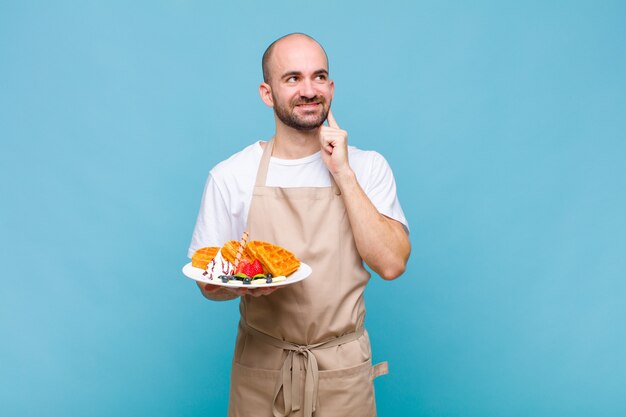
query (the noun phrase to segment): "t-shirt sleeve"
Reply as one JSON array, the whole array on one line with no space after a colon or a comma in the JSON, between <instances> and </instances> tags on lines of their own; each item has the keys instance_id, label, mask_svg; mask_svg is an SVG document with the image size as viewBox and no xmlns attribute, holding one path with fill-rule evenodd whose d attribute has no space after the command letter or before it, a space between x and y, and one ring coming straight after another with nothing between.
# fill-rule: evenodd
<instances>
[{"instance_id":1,"label":"t-shirt sleeve","mask_svg":"<svg viewBox=\"0 0 626 417\"><path fill-rule=\"evenodd\" d=\"M372 157L370 171L370 177L364 190L374 205L380 213L386 216L398 221L403 224L408 234L409 226L397 196L396 185L392 170L385 158L377 152L372 152Z\"/></svg>"},{"instance_id":2,"label":"t-shirt sleeve","mask_svg":"<svg viewBox=\"0 0 626 417\"><path fill-rule=\"evenodd\" d=\"M229 214L228 207L216 181L210 173L205 186L196 223L188 252L189 259L197 249L208 246L222 246L232 235L232 230L231 217Z\"/></svg>"}]
</instances>

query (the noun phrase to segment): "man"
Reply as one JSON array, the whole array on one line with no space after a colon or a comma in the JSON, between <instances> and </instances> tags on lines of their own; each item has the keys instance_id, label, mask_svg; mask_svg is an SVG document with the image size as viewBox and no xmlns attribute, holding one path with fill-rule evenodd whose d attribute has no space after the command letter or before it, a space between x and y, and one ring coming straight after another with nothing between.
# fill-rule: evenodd
<instances>
[{"instance_id":1,"label":"man","mask_svg":"<svg viewBox=\"0 0 626 417\"><path fill-rule=\"evenodd\" d=\"M269 46L263 57L264 82L258 87L263 102L274 109L276 130L273 140L253 144L214 167L208 179L188 255L203 246L220 246L228 240L238 239L246 229L251 239L268 241L287 248L313 269L311 277L283 288L235 289L199 283L205 297L212 300L225 300L240 297L241 318L232 367L229 416L372 416L376 415L372 379L385 372L386 363L372 367L368 334L363 328L365 312L363 292L370 277L363 262L384 279L393 280L404 272L410 252L407 223L395 193L395 183L389 166L381 155L348 146L347 133L339 127L330 110L335 84L329 79L327 54L316 41L304 34L290 34L279 39Z\"/></svg>"}]
</instances>

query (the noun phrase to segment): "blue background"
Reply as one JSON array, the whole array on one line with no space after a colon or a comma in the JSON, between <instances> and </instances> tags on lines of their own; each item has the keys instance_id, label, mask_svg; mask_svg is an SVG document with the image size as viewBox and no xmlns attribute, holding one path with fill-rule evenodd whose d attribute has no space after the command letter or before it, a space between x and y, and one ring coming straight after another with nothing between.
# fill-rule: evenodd
<instances>
[{"instance_id":1,"label":"blue background","mask_svg":"<svg viewBox=\"0 0 626 417\"><path fill-rule=\"evenodd\" d=\"M207 302L181 272L206 176L212 165L255 140L269 138L273 131L272 112L259 100L260 60L264 48L277 37L296 30L309 33L326 46L336 87L334 114L354 145L380 151L393 166L403 207L410 222L413 251L405 276L391 283L374 277L366 293L375 360L390 360L391 374L375 381L380 416L626 416L626 269L625 120L626 98L625 3L616 1L446 2L314 2L87 1L65 2L1 1L0 6L0 212L2 283L0 294L0 414L8 416L224 416L226 411L229 367L237 320L237 303Z\"/></svg>"}]
</instances>

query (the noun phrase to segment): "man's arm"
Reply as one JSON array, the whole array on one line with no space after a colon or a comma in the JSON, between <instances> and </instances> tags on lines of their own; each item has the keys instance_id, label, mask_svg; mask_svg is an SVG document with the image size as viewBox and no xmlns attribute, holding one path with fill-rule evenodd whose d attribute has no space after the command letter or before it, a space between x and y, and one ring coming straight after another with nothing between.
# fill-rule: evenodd
<instances>
[{"instance_id":1,"label":"man's arm","mask_svg":"<svg viewBox=\"0 0 626 417\"><path fill-rule=\"evenodd\" d=\"M347 132L340 129L330 111L327 119L330 126L322 126L320 132L320 138L322 150L322 157L334 178L341 191L353 232L358 252L367 265L383 278L389 280L397 278L404 272L411 249L409 240L402 224L381 214L372 203L360 186L353 171L348 162Z\"/></svg>"},{"instance_id":2,"label":"man's arm","mask_svg":"<svg viewBox=\"0 0 626 417\"><path fill-rule=\"evenodd\" d=\"M334 177L341 190L358 251L365 263L383 278L389 280L397 278L405 271L410 252L410 242L402 224L381 214L371 202L356 180L354 173L350 171Z\"/></svg>"}]
</instances>

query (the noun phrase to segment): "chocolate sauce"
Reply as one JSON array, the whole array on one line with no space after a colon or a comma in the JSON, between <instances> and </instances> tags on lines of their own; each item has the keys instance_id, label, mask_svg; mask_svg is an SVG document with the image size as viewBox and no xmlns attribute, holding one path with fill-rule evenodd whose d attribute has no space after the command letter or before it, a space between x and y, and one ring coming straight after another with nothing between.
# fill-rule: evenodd
<instances>
[{"instance_id":1,"label":"chocolate sauce","mask_svg":"<svg viewBox=\"0 0 626 417\"><path fill-rule=\"evenodd\" d=\"M211 264L211 274L210 279L213 279L214 271L215 267L215 263L216 264L214 259L213 259L210 264Z\"/></svg>"}]
</instances>

